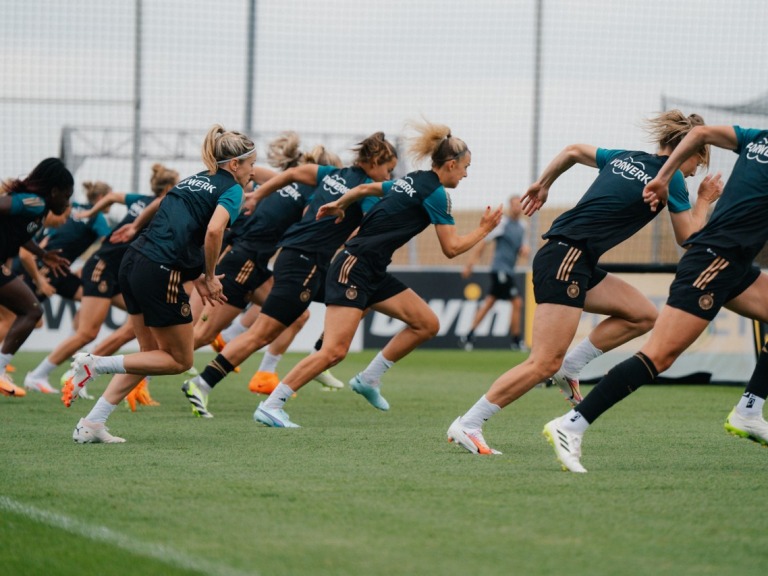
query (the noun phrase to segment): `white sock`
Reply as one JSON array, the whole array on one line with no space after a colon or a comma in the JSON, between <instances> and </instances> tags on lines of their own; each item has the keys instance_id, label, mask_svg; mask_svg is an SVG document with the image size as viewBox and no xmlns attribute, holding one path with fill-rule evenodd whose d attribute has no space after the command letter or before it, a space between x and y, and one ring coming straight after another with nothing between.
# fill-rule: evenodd
<instances>
[{"instance_id":1,"label":"white sock","mask_svg":"<svg viewBox=\"0 0 768 576\"><path fill-rule=\"evenodd\" d=\"M50 374L58 365L53 363L48 359L51 357L46 357L31 373L33 377L38 378L47 378Z\"/></svg>"},{"instance_id":2,"label":"white sock","mask_svg":"<svg viewBox=\"0 0 768 576\"><path fill-rule=\"evenodd\" d=\"M294 390L288 386L280 382L264 403L264 407L273 410L277 410L282 409L287 400L294 394Z\"/></svg>"},{"instance_id":3,"label":"white sock","mask_svg":"<svg viewBox=\"0 0 768 576\"><path fill-rule=\"evenodd\" d=\"M0 353L0 374L4 373L6 370L7 365L10 363L13 357L13 354L6 354Z\"/></svg>"},{"instance_id":4,"label":"white sock","mask_svg":"<svg viewBox=\"0 0 768 576\"><path fill-rule=\"evenodd\" d=\"M265 351L258 371L263 372L268 372L275 373L278 364L282 357L282 354L275 355L271 354L268 350Z\"/></svg>"},{"instance_id":5,"label":"white sock","mask_svg":"<svg viewBox=\"0 0 768 576\"><path fill-rule=\"evenodd\" d=\"M587 363L603 354L601 350L597 349L588 338L584 338L577 346L567 353L562 364L561 371L570 378L578 378L581 371Z\"/></svg>"},{"instance_id":6,"label":"white sock","mask_svg":"<svg viewBox=\"0 0 768 576\"><path fill-rule=\"evenodd\" d=\"M207 396L211 392L212 388L201 376L196 376L193 380L200 390Z\"/></svg>"},{"instance_id":7,"label":"white sock","mask_svg":"<svg viewBox=\"0 0 768 576\"><path fill-rule=\"evenodd\" d=\"M580 413L572 409L560 419L560 426L565 430L572 433L583 434L588 428L590 424Z\"/></svg>"},{"instance_id":8,"label":"white sock","mask_svg":"<svg viewBox=\"0 0 768 576\"><path fill-rule=\"evenodd\" d=\"M94 364L94 370L96 374L122 374L126 373L124 366L124 355L117 355L113 356L94 356L95 361Z\"/></svg>"},{"instance_id":9,"label":"white sock","mask_svg":"<svg viewBox=\"0 0 768 576\"><path fill-rule=\"evenodd\" d=\"M242 316L240 316L231 323L229 327L221 331L221 335L225 342L229 342L236 337L241 334L248 330L249 327L243 326L241 322Z\"/></svg>"},{"instance_id":10,"label":"white sock","mask_svg":"<svg viewBox=\"0 0 768 576\"><path fill-rule=\"evenodd\" d=\"M379 386L381 378L387 370L393 366L394 362L386 359L380 351L374 359L370 362L368 366L361 374L362 379L368 384L375 387Z\"/></svg>"},{"instance_id":11,"label":"white sock","mask_svg":"<svg viewBox=\"0 0 768 576\"><path fill-rule=\"evenodd\" d=\"M110 414L117 408L117 405L111 405L102 395L96 403L90 412L85 418L85 420L96 423L105 423Z\"/></svg>"},{"instance_id":12,"label":"white sock","mask_svg":"<svg viewBox=\"0 0 768 576\"><path fill-rule=\"evenodd\" d=\"M489 418L501 410L499 406L488 401L486 397L482 396L466 413L462 418L462 422L467 428L480 429Z\"/></svg>"},{"instance_id":13,"label":"white sock","mask_svg":"<svg viewBox=\"0 0 768 576\"><path fill-rule=\"evenodd\" d=\"M752 393L746 392L740 399L736 407L736 412L742 416L749 416L762 415L765 399L760 398Z\"/></svg>"}]
</instances>

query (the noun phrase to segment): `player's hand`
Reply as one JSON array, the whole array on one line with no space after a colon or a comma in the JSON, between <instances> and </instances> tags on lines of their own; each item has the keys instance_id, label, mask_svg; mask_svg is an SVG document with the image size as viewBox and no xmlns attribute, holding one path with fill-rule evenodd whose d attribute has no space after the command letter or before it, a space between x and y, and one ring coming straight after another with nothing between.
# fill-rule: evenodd
<instances>
[{"instance_id":1,"label":"player's hand","mask_svg":"<svg viewBox=\"0 0 768 576\"><path fill-rule=\"evenodd\" d=\"M652 180L646 185L643 191L643 199L645 203L649 204L652 211L656 212L660 204L664 206L668 197L668 184L661 182L657 177Z\"/></svg>"},{"instance_id":2,"label":"player's hand","mask_svg":"<svg viewBox=\"0 0 768 576\"><path fill-rule=\"evenodd\" d=\"M129 223L119 228L113 232L110 236L110 243L123 243L131 241L134 238L138 231L136 227L133 223Z\"/></svg>"},{"instance_id":3,"label":"player's hand","mask_svg":"<svg viewBox=\"0 0 768 576\"><path fill-rule=\"evenodd\" d=\"M225 275L222 274L209 277L202 275L194 281L195 288L196 288L202 299L204 304L216 305L218 303L226 303L227 299L223 292L223 287L220 280Z\"/></svg>"},{"instance_id":4,"label":"player's hand","mask_svg":"<svg viewBox=\"0 0 768 576\"><path fill-rule=\"evenodd\" d=\"M42 262L52 271L55 277L61 276L67 274L69 270L70 261L60 255L61 249L46 251L41 258Z\"/></svg>"},{"instance_id":5,"label":"player's hand","mask_svg":"<svg viewBox=\"0 0 768 576\"><path fill-rule=\"evenodd\" d=\"M521 199L521 207L525 215L530 217L544 205L548 197L548 187L542 185L538 183L533 183L528 189Z\"/></svg>"},{"instance_id":6,"label":"player's hand","mask_svg":"<svg viewBox=\"0 0 768 576\"><path fill-rule=\"evenodd\" d=\"M319 208L316 216L316 220L319 220L325 217L330 216L336 216L335 224L342 222L345 216L345 209L339 205L338 201L334 201L324 205Z\"/></svg>"},{"instance_id":7,"label":"player's hand","mask_svg":"<svg viewBox=\"0 0 768 576\"><path fill-rule=\"evenodd\" d=\"M707 174L700 184L698 190L698 197L701 198L710 204L716 201L722 194L724 186L724 183L722 179L722 174L719 172L713 175Z\"/></svg>"},{"instance_id":8,"label":"player's hand","mask_svg":"<svg viewBox=\"0 0 768 576\"><path fill-rule=\"evenodd\" d=\"M50 283L48 279L43 270L41 270L39 275L34 280L35 285L37 294L42 295L49 298L55 294L56 290Z\"/></svg>"},{"instance_id":9,"label":"player's hand","mask_svg":"<svg viewBox=\"0 0 768 576\"><path fill-rule=\"evenodd\" d=\"M500 223L503 212L503 207L501 204L493 211L490 206L486 207L486 210L481 218L480 225L485 231L489 233Z\"/></svg>"},{"instance_id":10,"label":"player's hand","mask_svg":"<svg viewBox=\"0 0 768 576\"><path fill-rule=\"evenodd\" d=\"M258 200L256 196L256 192L249 192L244 194L243 211L246 216L248 216L253 213L258 203Z\"/></svg>"}]
</instances>

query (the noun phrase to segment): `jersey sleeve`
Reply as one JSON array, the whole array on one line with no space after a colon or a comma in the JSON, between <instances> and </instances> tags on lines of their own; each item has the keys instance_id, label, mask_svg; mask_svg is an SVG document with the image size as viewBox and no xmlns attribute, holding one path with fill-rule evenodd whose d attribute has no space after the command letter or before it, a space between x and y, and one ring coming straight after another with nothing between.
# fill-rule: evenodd
<instances>
[{"instance_id":1,"label":"jersey sleeve","mask_svg":"<svg viewBox=\"0 0 768 576\"><path fill-rule=\"evenodd\" d=\"M103 213L99 212L93 217L89 223L89 227L91 228L98 238L108 236L111 232L111 228L108 223Z\"/></svg>"},{"instance_id":2,"label":"jersey sleeve","mask_svg":"<svg viewBox=\"0 0 768 576\"><path fill-rule=\"evenodd\" d=\"M362 212L365 214L382 199L376 196L368 196L359 201Z\"/></svg>"},{"instance_id":3,"label":"jersey sleeve","mask_svg":"<svg viewBox=\"0 0 768 576\"><path fill-rule=\"evenodd\" d=\"M394 180L390 180L382 182L382 187L383 195L385 195L389 194L394 184Z\"/></svg>"},{"instance_id":4,"label":"jersey sleeve","mask_svg":"<svg viewBox=\"0 0 768 576\"><path fill-rule=\"evenodd\" d=\"M31 194L18 193L12 195L11 200L10 215L31 216L37 216L41 214L45 211L45 203L44 199L37 195Z\"/></svg>"},{"instance_id":5,"label":"jersey sleeve","mask_svg":"<svg viewBox=\"0 0 768 576\"><path fill-rule=\"evenodd\" d=\"M146 198L144 195L132 193L125 193L125 205L130 207L132 205Z\"/></svg>"},{"instance_id":6,"label":"jersey sleeve","mask_svg":"<svg viewBox=\"0 0 768 576\"><path fill-rule=\"evenodd\" d=\"M750 142L756 139L761 130L757 129L746 129L736 125L733 126L736 135L738 144L735 153L740 154L744 146Z\"/></svg>"},{"instance_id":7,"label":"jersey sleeve","mask_svg":"<svg viewBox=\"0 0 768 576\"><path fill-rule=\"evenodd\" d=\"M243 188L239 185L234 185L220 195L217 201L217 204L223 206L228 211L230 218L230 225L236 220L239 215L243 197Z\"/></svg>"},{"instance_id":8,"label":"jersey sleeve","mask_svg":"<svg viewBox=\"0 0 768 576\"><path fill-rule=\"evenodd\" d=\"M326 176L339 169L333 166L323 165L319 165L317 175L317 181L318 185Z\"/></svg>"},{"instance_id":9,"label":"jersey sleeve","mask_svg":"<svg viewBox=\"0 0 768 576\"><path fill-rule=\"evenodd\" d=\"M436 190L425 199L423 205L427 212L433 224L441 224L454 225L455 221L451 213L451 204L450 197L443 186L439 186Z\"/></svg>"},{"instance_id":10,"label":"jersey sleeve","mask_svg":"<svg viewBox=\"0 0 768 576\"><path fill-rule=\"evenodd\" d=\"M691 206L688 191L683 174L678 169L673 176L669 184L668 207L670 213L679 213L691 209Z\"/></svg>"},{"instance_id":11,"label":"jersey sleeve","mask_svg":"<svg viewBox=\"0 0 768 576\"><path fill-rule=\"evenodd\" d=\"M601 169L610 162L610 160L617 156L619 156L626 152L625 150L607 149L597 148L596 155L596 160L597 168Z\"/></svg>"}]
</instances>

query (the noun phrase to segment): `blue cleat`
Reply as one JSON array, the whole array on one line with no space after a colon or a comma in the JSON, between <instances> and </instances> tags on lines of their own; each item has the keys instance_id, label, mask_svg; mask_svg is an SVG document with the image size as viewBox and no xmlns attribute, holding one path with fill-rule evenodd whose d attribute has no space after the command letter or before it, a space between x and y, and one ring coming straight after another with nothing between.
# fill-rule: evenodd
<instances>
[{"instance_id":1,"label":"blue cleat","mask_svg":"<svg viewBox=\"0 0 768 576\"><path fill-rule=\"evenodd\" d=\"M349 384L352 390L366 398L371 405L380 410L385 411L389 411L389 404L385 398L381 394L378 387L371 386L363 381L360 374L358 374L350 380Z\"/></svg>"},{"instance_id":2,"label":"blue cleat","mask_svg":"<svg viewBox=\"0 0 768 576\"><path fill-rule=\"evenodd\" d=\"M280 409L276 410L265 407L262 401L257 408L253 415L254 420L263 424L269 427L286 428L301 428L298 424L292 422L289 416L284 410Z\"/></svg>"}]
</instances>

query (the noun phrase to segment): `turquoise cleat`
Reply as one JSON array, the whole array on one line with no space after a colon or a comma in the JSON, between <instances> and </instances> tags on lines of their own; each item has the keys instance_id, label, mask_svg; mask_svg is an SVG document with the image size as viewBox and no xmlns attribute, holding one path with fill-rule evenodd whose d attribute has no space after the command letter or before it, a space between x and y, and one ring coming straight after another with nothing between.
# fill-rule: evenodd
<instances>
[{"instance_id":1,"label":"turquoise cleat","mask_svg":"<svg viewBox=\"0 0 768 576\"><path fill-rule=\"evenodd\" d=\"M378 387L371 386L363 381L360 374L359 374L350 380L349 385L353 391L365 397L371 405L380 410L385 411L389 411L389 404L385 398L381 394Z\"/></svg>"}]
</instances>

